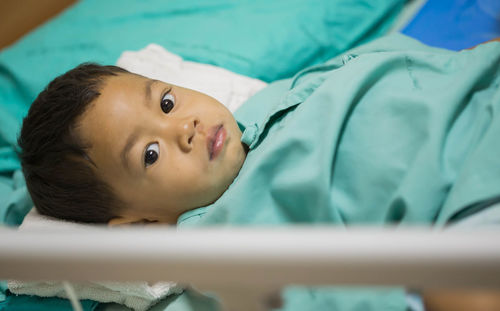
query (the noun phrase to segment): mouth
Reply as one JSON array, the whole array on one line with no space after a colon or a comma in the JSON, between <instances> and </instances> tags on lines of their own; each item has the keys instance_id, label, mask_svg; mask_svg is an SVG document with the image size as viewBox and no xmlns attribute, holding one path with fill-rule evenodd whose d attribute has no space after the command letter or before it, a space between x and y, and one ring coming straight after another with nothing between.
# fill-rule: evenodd
<instances>
[{"instance_id":1,"label":"mouth","mask_svg":"<svg viewBox=\"0 0 500 311\"><path fill-rule=\"evenodd\" d=\"M223 148L226 140L227 134L226 130L225 129L222 124L218 125L211 128L210 133L208 137L207 143L207 147L209 156L209 160L213 160L214 159L219 155Z\"/></svg>"}]
</instances>

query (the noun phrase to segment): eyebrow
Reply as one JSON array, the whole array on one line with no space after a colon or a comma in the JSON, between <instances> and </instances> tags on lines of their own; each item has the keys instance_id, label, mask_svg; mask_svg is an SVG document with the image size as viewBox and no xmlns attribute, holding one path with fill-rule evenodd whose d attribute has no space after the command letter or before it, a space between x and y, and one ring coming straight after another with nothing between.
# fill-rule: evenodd
<instances>
[{"instance_id":1,"label":"eyebrow","mask_svg":"<svg viewBox=\"0 0 500 311\"><path fill-rule=\"evenodd\" d=\"M131 149L133 147L137 140L139 136L137 132L133 132L127 139L123 149L120 155L121 161L122 161L122 165L128 170L130 170L129 165L128 156Z\"/></svg>"},{"instance_id":2,"label":"eyebrow","mask_svg":"<svg viewBox=\"0 0 500 311\"><path fill-rule=\"evenodd\" d=\"M128 137L120 155L121 161L123 166L128 170L130 170L128 158L130 151L135 144L139 137L138 132L133 132ZM149 108L152 96L152 86L159 80L148 79L145 83L144 91L145 103L148 108Z\"/></svg>"},{"instance_id":3,"label":"eyebrow","mask_svg":"<svg viewBox=\"0 0 500 311\"><path fill-rule=\"evenodd\" d=\"M145 84L144 95L146 104L148 104L148 107L151 101L152 95L152 85L157 82L159 82L158 80L154 80L150 79L151 80L147 80Z\"/></svg>"},{"instance_id":4,"label":"eyebrow","mask_svg":"<svg viewBox=\"0 0 500 311\"><path fill-rule=\"evenodd\" d=\"M129 135L124 146L120 155L121 161L123 166L128 170L130 170L128 158L131 149L134 145L138 139L139 135L138 136L137 132L133 132L133 133ZM152 87L154 83L158 82L158 80L149 79L145 82L144 89L144 93L145 103L148 108L150 105L151 100L152 96Z\"/></svg>"}]
</instances>

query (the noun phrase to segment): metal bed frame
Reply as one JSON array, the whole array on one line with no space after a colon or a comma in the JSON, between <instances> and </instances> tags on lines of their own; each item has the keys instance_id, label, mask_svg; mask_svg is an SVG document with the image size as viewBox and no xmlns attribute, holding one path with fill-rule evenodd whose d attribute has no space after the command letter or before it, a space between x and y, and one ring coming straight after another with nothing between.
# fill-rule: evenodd
<instances>
[{"instance_id":1,"label":"metal bed frame","mask_svg":"<svg viewBox=\"0 0 500 311\"><path fill-rule=\"evenodd\" d=\"M298 226L282 228L237 228L231 227L200 229L184 229L148 227L118 229L96 228L88 229L22 231L0 227L0 279L80 281L84 280L143 281L175 281L216 293L221 299L224 310L265 310L264 297L288 284L315 285L393 285L419 288L500 288L500 231L489 229L469 231L457 230L443 231L427 228L347 228Z\"/></svg>"}]
</instances>

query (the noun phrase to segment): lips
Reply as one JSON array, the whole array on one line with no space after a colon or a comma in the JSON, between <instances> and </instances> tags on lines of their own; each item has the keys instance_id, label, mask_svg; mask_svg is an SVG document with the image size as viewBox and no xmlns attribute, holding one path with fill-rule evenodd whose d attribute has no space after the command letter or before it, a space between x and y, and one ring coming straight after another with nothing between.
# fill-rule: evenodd
<instances>
[{"instance_id":1,"label":"lips","mask_svg":"<svg viewBox=\"0 0 500 311\"><path fill-rule=\"evenodd\" d=\"M216 158L219 155L223 148L227 135L227 133L223 125L218 125L211 128L207 142L207 147L209 155L209 159L212 160Z\"/></svg>"}]
</instances>

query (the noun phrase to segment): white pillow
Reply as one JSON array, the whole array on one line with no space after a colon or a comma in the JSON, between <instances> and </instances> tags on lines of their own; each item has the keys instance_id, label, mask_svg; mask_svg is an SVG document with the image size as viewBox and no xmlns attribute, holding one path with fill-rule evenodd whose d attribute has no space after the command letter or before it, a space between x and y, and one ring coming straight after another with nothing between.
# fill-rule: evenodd
<instances>
[{"instance_id":1,"label":"white pillow","mask_svg":"<svg viewBox=\"0 0 500 311\"><path fill-rule=\"evenodd\" d=\"M123 52L117 62L117 65L134 73L204 93L216 99L223 104L233 113L243 102L267 85L268 84L260 80L247 77L216 66L211 65L185 61L179 56L170 52L158 45L151 44L139 51L129 51Z\"/></svg>"}]
</instances>

